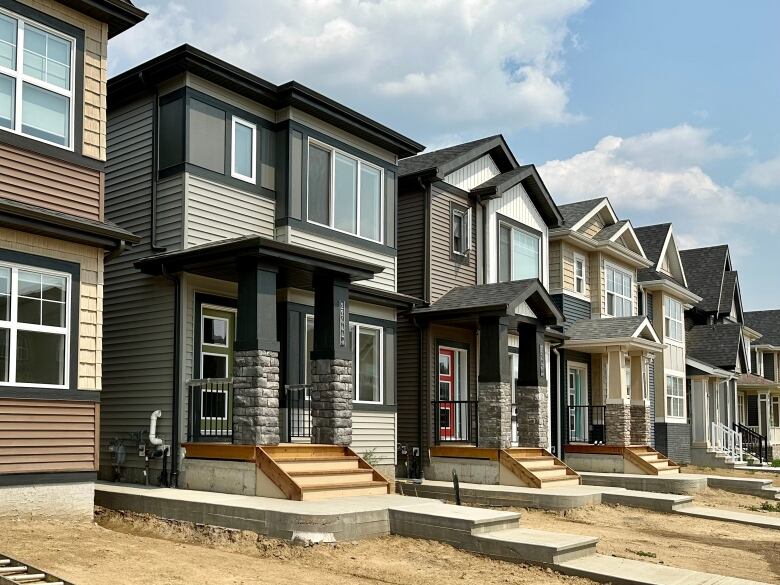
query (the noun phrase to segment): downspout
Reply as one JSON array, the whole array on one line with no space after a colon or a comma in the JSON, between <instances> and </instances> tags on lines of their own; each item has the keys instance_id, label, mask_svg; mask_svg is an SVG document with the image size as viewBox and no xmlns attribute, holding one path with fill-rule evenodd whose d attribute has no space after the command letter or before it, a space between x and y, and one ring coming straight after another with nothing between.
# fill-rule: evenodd
<instances>
[{"instance_id":1,"label":"downspout","mask_svg":"<svg viewBox=\"0 0 780 585\"><path fill-rule=\"evenodd\" d=\"M126 248L126 244L125 240L119 240L119 242L109 253L105 255L104 259L104 263L108 263L120 255L124 252Z\"/></svg>"},{"instance_id":2,"label":"downspout","mask_svg":"<svg viewBox=\"0 0 780 585\"><path fill-rule=\"evenodd\" d=\"M163 263L162 268L162 275L173 283L175 292L174 307L174 346L173 369L173 386L172 407L171 470L170 487L178 488L179 462L179 434L180 388L179 372L180 358L180 300L181 282L178 276L169 273Z\"/></svg>"},{"instance_id":3,"label":"downspout","mask_svg":"<svg viewBox=\"0 0 780 585\"><path fill-rule=\"evenodd\" d=\"M159 89L155 84L152 117L152 160L150 194L150 247L152 252L164 252L168 248L157 245L157 203L159 160L159 130L158 126L159 110ZM149 87L144 77L143 72L139 72L139 77L144 86Z\"/></svg>"}]
</instances>

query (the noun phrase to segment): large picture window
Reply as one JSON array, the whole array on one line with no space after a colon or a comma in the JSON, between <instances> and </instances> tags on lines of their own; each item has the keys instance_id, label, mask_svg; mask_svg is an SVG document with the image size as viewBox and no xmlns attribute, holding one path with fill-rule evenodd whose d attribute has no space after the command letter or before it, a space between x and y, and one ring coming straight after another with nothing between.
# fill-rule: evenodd
<instances>
[{"instance_id":1,"label":"large picture window","mask_svg":"<svg viewBox=\"0 0 780 585\"><path fill-rule=\"evenodd\" d=\"M607 315L615 317L633 316L633 301L632 293L633 289L632 276L628 273L608 265L605 270L606 284L606 295Z\"/></svg>"},{"instance_id":2,"label":"large picture window","mask_svg":"<svg viewBox=\"0 0 780 585\"><path fill-rule=\"evenodd\" d=\"M677 341L683 341L683 313L682 304L678 301L672 298L666 297L664 303L664 311L665 333L668 338Z\"/></svg>"},{"instance_id":3,"label":"large picture window","mask_svg":"<svg viewBox=\"0 0 780 585\"><path fill-rule=\"evenodd\" d=\"M73 67L75 56L75 40L8 12L0 11L0 128L63 147L72 148L73 107Z\"/></svg>"},{"instance_id":4,"label":"large picture window","mask_svg":"<svg viewBox=\"0 0 780 585\"><path fill-rule=\"evenodd\" d=\"M501 222L499 226L499 282L506 282L512 280L518 280L540 278L541 272L541 238L537 235Z\"/></svg>"},{"instance_id":5,"label":"large picture window","mask_svg":"<svg viewBox=\"0 0 780 585\"><path fill-rule=\"evenodd\" d=\"M382 241L383 209L383 172L380 168L324 144L311 142L309 146L308 167L308 217L309 221L374 241Z\"/></svg>"},{"instance_id":6,"label":"large picture window","mask_svg":"<svg viewBox=\"0 0 780 585\"><path fill-rule=\"evenodd\" d=\"M66 387L69 373L67 363L69 351L68 336L70 279L68 275L14 265L0 263L0 385L22 385L36 387Z\"/></svg>"},{"instance_id":7,"label":"large picture window","mask_svg":"<svg viewBox=\"0 0 780 585\"><path fill-rule=\"evenodd\" d=\"M666 376L667 416L678 418L683 418L686 416L685 411L685 397L684 382L683 378L675 376Z\"/></svg>"}]
</instances>

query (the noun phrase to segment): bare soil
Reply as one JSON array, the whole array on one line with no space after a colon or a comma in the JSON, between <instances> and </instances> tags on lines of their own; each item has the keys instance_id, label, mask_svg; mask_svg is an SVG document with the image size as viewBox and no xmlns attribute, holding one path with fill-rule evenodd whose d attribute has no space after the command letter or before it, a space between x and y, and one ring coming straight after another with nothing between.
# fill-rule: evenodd
<instances>
[{"instance_id":1,"label":"bare soil","mask_svg":"<svg viewBox=\"0 0 780 585\"><path fill-rule=\"evenodd\" d=\"M155 585L209 583L233 585L294 583L298 585L364 585L377 583L435 585L454 581L484 585L514 584L529 585L591 585L593 581L558 574L548 569L498 561L461 551L441 543L392 536L358 542L306 547L263 537L251 532L229 530L187 523L165 521L149 516L98 510L95 524L76 524L29 522L6 522L0 531L0 551L80 585L102 585L119 582L125 585Z\"/></svg>"},{"instance_id":2,"label":"bare soil","mask_svg":"<svg viewBox=\"0 0 780 585\"><path fill-rule=\"evenodd\" d=\"M598 551L603 554L717 574L780 584L780 539L778 531L704 519L692 518L617 506L600 505L561 512L552 512L537 510L522 510L524 526L537 529L594 536L599 538ZM738 507L744 496L728 494Z\"/></svg>"},{"instance_id":3,"label":"bare soil","mask_svg":"<svg viewBox=\"0 0 780 585\"><path fill-rule=\"evenodd\" d=\"M681 473L700 474L733 477L742 477L750 479L772 479L774 486L780 487L780 473L767 472L748 470L703 467L687 465L681 468Z\"/></svg>"},{"instance_id":4,"label":"bare soil","mask_svg":"<svg viewBox=\"0 0 780 585\"><path fill-rule=\"evenodd\" d=\"M767 516L780 517L780 500L772 501L760 497L734 493L717 489L708 488L694 494L694 504L711 507L748 513L753 513L763 516ZM772 507L771 511L766 508Z\"/></svg>"}]
</instances>

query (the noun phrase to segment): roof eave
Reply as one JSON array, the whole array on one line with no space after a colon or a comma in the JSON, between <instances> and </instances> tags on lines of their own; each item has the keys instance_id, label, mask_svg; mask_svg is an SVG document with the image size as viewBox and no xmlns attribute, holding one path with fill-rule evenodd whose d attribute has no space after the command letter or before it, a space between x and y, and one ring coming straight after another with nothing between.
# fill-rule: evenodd
<instances>
[{"instance_id":1,"label":"roof eave","mask_svg":"<svg viewBox=\"0 0 780 585\"><path fill-rule=\"evenodd\" d=\"M702 299L702 298L686 288L674 282L661 279L663 280L643 281L639 281L639 284L647 290L663 290L667 292L672 292L683 300L688 302L692 305L699 303Z\"/></svg>"},{"instance_id":2,"label":"roof eave","mask_svg":"<svg viewBox=\"0 0 780 585\"><path fill-rule=\"evenodd\" d=\"M109 25L108 38L110 39L134 26L144 20L148 14L143 10L129 3L121 0L59 0L60 3Z\"/></svg>"}]
</instances>

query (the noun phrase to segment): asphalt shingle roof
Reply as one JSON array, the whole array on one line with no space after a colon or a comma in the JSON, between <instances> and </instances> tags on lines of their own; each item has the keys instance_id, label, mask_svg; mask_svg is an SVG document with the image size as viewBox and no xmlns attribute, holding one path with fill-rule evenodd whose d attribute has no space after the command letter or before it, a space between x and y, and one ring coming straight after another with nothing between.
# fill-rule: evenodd
<instances>
[{"instance_id":1,"label":"asphalt shingle roof","mask_svg":"<svg viewBox=\"0 0 780 585\"><path fill-rule=\"evenodd\" d=\"M490 187L496 186L496 187L501 185L524 173L534 165L523 165L511 170L497 175L474 188L474 190L484 189Z\"/></svg>"},{"instance_id":2,"label":"asphalt shingle roof","mask_svg":"<svg viewBox=\"0 0 780 585\"><path fill-rule=\"evenodd\" d=\"M638 227L634 229L635 233L641 244L648 259L657 264L659 260L663 247L672 224L669 223Z\"/></svg>"},{"instance_id":3,"label":"asphalt shingle roof","mask_svg":"<svg viewBox=\"0 0 780 585\"><path fill-rule=\"evenodd\" d=\"M607 198L604 197L594 199L576 202L559 206L559 210L564 218L565 224L569 227L571 227L583 218L599 204Z\"/></svg>"},{"instance_id":4,"label":"asphalt shingle roof","mask_svg":"<svg viewBox=\"0 0 780 585\"><path fill-rule=\"evenodd\" d=\"M634 316L630 317L623 317L581 320L575 323L568 328L566 333L573 340L608 339L614 339L631 337L646 318L645 316Z\"/></svg>"},{"instance_id":5,"label":"asphalt shingle roof","mask_svg":"<svg viewBox=\"0 0 780 585\"><path fill-rule=\"evenodd\" d=\"M686 334L687 354L694 358L727 370L734 370L738 362L741 325L734 323L720 323L713 325L700 325L692 327Z\"/></svg>"},{"instance_id":6,"label":"asphalt shingle roof","mask_svg":"<svg viewBox=\"0 0 780 585\"><path fill-rule=\"evenodd\" d=\"M665 280L673 283L685 288L684 284L675 278L667 274L657 271L652 268L637 269L637 282L652 282L661 280Z\"/></svg>"},{"instance_id":7,"label":"asphalt shingle roof","mask_svg":"<svg viewBox=\"0 0 780 585\"><path fill-rule=\"evenodd\" d=\"M597 233L594 237L595 240L603 241L607 241L615 235L622 227L628 223L628 220L620 220L614 224L607 226Z\"/></svg>"},{"instance_id":8,"label":"asphalt shingle roof","mask_svg":"<svg viewBox=\"0 0 780 585\"><path fill-rule=\"evenodd\" d=\"M736 293L737 271L725 271L724 274L720 299L719 312L722 313L730 313L734 299L735 291Z\"/></svg>"},{"instance_id":9,"label":"asphalt shingle roof","mask_svg":"<svg viewBox=\"0 0 780 585\"><path fill-rule=\"evenodd\" d=\"M500 135L494 135L469 142L433 151L402 159L399 162L399 176L404 176L413 174L427 170L437 168L452 161L472 149L490 141L500 138Z\"/></svg>"},{"instance_id":10,"label":"asphalt shingle roof","mask_svg":"<svg viewBox=\"0 0 780 585\"><path fill-rule=\"evenodd\" d=\"M778 382L774 382L763 377L750 373L743 373L738 377L737 382L739 385L762 386L777 386Z\"/></svg>"},{"instance_id":11,"label":"asphalt shingle roof","mask_svg":"<svg viewBox=\"0 0 780 585\"><path fill-rule=\"evenodd\" d=\"M780 309L773 310L751 311L744 313L744 320L746 325L762 334L762 338L755 343L761 345L765 344L776 346L780 346Z\"/></svg>"},{"instance_id":12,"label":"asphalt shingle roof","mask_svg":"<svg viewBox=\"0 0 780 585\"><path fill-rule=\"evenodd\" d=\"M451 290L430 306L414 310L414 314L456 310L465 311L512 304L516 299L520 297L532 286L538 283L538 279L528 279L515 281L458 287Z\"/></svg>"},{"instance_id":13,"label":"asphalt shingle roof","mask_svg":"<svg viewBox=\"0 0 780 585\"><path fill-rule=\"evenodd\" d=\"M722 245L713 247L685 250L681 250L680 253L689 289L703 299L696 306L701 310L707 312L714 312L718 311L728 250L728 246Z\"/></svg>"}]
</instances>

